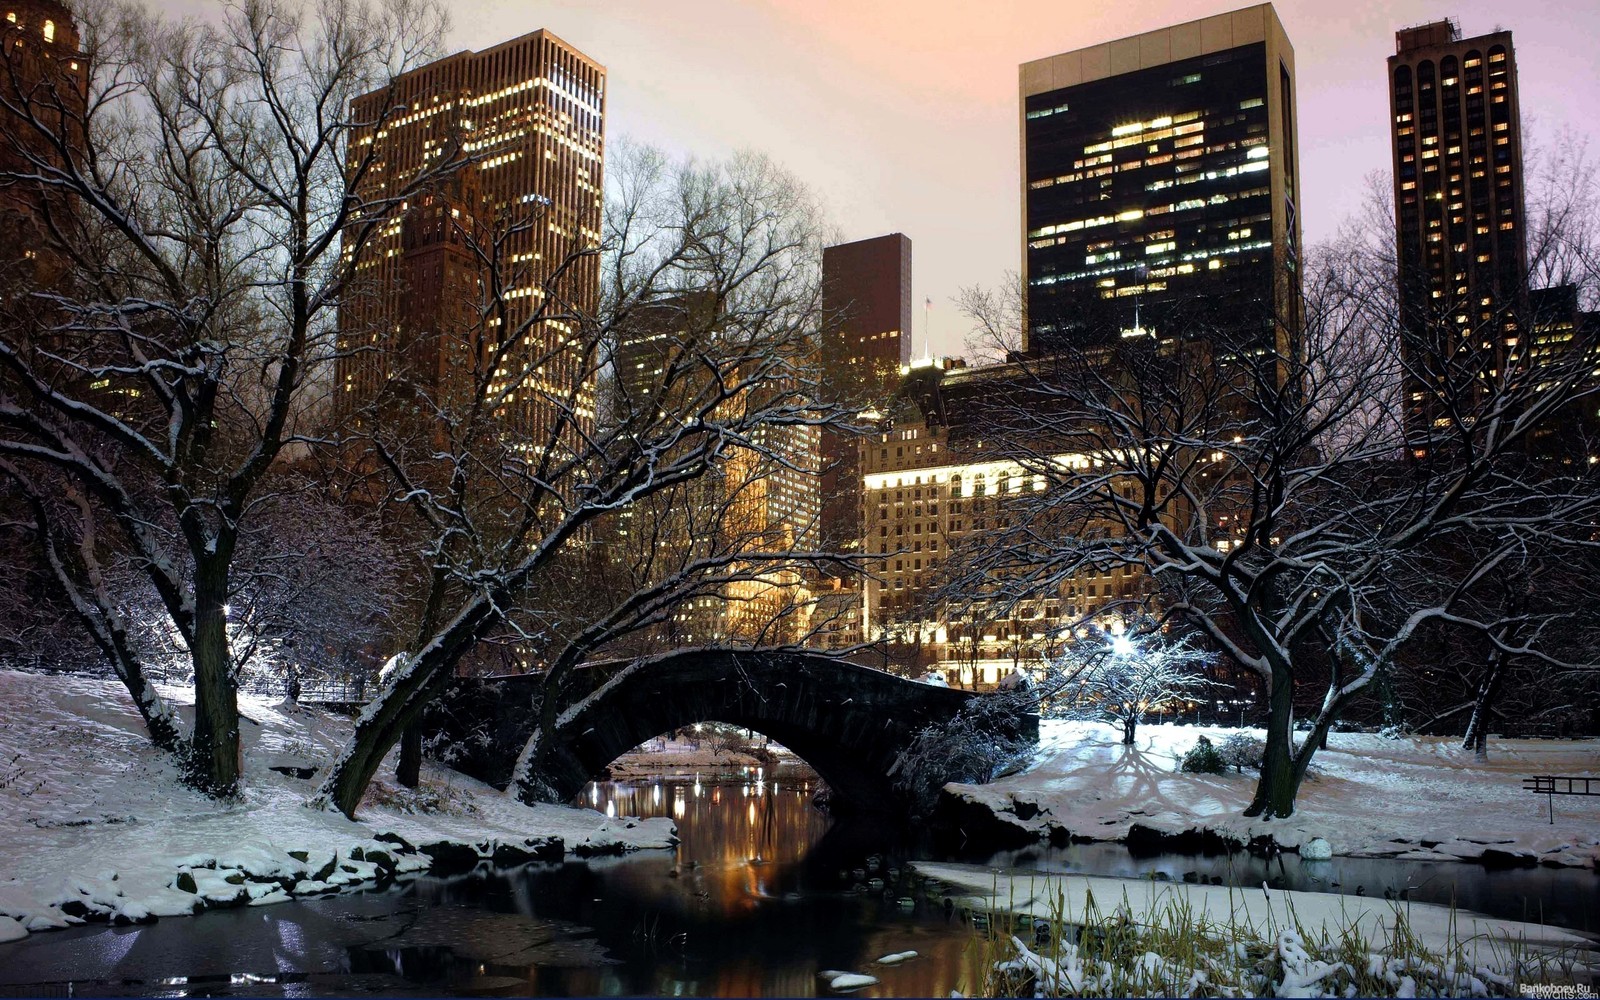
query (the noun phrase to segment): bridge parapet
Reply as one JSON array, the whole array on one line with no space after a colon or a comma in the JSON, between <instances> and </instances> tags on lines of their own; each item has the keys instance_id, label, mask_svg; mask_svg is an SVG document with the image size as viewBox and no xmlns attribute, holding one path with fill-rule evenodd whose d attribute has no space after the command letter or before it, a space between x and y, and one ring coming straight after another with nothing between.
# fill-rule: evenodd
<instances>
[{"instance_id":1,"label":"bridge parapet","mask_svg":"<svg viewBox=\"0 0 1600 1000\"><path fill-rule=\"evenodd\" d=\"M724 650L676 653L646 661L612 661L574 670L559 703L567 718L555 743L548 748L536 778L556 800L571 800L614 759L653 736L704 721L719 721L759 731L793 750L817 770L843 805L865 810L888 808L896 797L888 773L905 746L926 727L948 725L970 700L987 696L916 682L821 654ZM509 785L518 756L535 729L544 679L540 674L458 680L423 723L429 735L445 736L455 757L447 763L500 788ZM1016 717L1012 734L1038 740L1037 715Z\"/></svg>"}]
</instances>

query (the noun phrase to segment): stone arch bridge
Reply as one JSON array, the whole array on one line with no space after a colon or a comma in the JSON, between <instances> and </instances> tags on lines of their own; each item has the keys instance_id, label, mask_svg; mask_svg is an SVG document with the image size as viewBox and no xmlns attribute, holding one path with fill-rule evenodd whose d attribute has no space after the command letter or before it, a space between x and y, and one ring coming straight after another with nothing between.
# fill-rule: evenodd
<instances>
[{"instance_id":1,"label":"stone arch bridge","mask_svg":"<svg viewBox=\"0 0 1600 1000\"><path fill-rule=\"evenodd\" d=\"M832 657L801 652L701 651L671 654L645 661L605 661L574 670L559 702L569 716L538 775L561 801L570 800L620 755L659 734L710 720L758 731L787 746L814 768L835 794L837 806L864 811L888 809L896 800L889 772L904 747L925 727L947 725L971 700L992 697L917 682ZM535 728L543 684L540 674L459 679L423 720L425 737L445 736L454 749L450 765L502 789L510 783L517 759ZM1012 735L1037 740L1037 715L1005 716L996 726ZM593 694L589 703L570 709Z\"/></svg>"}]
</instances>

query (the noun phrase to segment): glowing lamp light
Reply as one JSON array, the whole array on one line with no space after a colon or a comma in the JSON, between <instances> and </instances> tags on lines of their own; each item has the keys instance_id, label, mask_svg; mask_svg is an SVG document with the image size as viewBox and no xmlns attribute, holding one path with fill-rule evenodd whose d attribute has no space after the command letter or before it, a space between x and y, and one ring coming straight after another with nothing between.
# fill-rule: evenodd
<instances>
[{"instance_id":1,"label":"glowing lamp light","mask_svg":"<svg viewBox=\"0 0 1600 1000\"><path fill-rule=\"evenodd\" d=\"M1130 638L1125 635L1114 635L1111 639L1111 649L1113 654L1117 656L1130 656L1134 653L1135 649L1134 645Z\"/></svg>"}]
</instances>

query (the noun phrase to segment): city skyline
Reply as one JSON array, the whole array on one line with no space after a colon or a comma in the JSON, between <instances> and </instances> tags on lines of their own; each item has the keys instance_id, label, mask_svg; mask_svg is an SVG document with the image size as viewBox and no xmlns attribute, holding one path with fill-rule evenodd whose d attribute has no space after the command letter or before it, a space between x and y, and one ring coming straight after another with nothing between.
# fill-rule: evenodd
<instances>
[{"instance_id":1,"label":"city skyline","mask_svg":"<svg viewBox=\"0 0 1600 1000\"><path fill-rule=\"evenodd\" d=\"M932 299L933 353L962 353L967 324L952 300L964 284L997 285L1021 264L1017 198L1016 72L1024 62L1244 6L1234 0L1209 3L1145 2L1121 5L1020 3L994 7L977 20L959 4L872 3L752 4L729 0L703 0L656 10L646 3L563 0L530 10L499 0L453 4L452 45L475 45L544 23L611 67L608 138L630 137L711 158L745 146L768 154L822 194L844 243L900 230L919 248L912 301ZM1512 9L1482 0L1354 6L1327 13L1306 0L1274 4L1296 49L1300 87L1302 222L1307 253L1332 237L1340 223L1364 207L1367 174L1389 168L1387 63L1397 29L1447 16L1458 17L1468 35L1490 31L1498 24L1515 32L1525 66L1520 88L1531 148L1548 146L1565 126L1600 142L1582 108L1600 103L1600 71L1589 56L1564 44L1571 36L1600 32L1600 12L1537 1ZM926 351L925 310L914 308L913 356Z\"/></svg>"},{"instance_id":2,"label":"city skyline","mask_svg":"<svg viewBox=\"0 0 1600 1000\"><path fill-rule=\"evenodd\" d=\"M1243 7L1235 0L1199 4L1152 0L1117 5L1026 2L998 5L976 21L961 4L899 0L870 3L701 0L659 7L644 0L558 0L532 8L502 0L454 0L447 50L482 49L537 28L548 28L609 67L607 140L632 139L711 159L742 148L766 153L818 192L838 229L834 243L904 231L919 248L912 301L934 300L933 310L914 309L913 355L923 356L931 324L934 353L963 353L966 324L953 299L967 285L999 286L1008 271L1021 271L1017 202L1016 67L1031 60ZM1584 109L1600 104L1600 66L1569 38L1600 33L1600 9L1585 10L1554 0L1531 0L1512 9L1486 0L1347 6L1329 13L1310 0L1285 0L1274 5L1296 47L1300 83L1302 226L1307 253L1334 236L1340 224L1365 208L1368 174L1387 170L1391 158L1386 64L1398 29L1454 16L1467 34L1512 29L1526 68L1520 83L1529 151L1535 155L1568 128L1600 150L1600 132ZM216 16L212 0L174 0L165 6L176 14ZM820 133L851 142L817 142Z\"/></svg>"}]
</instances>

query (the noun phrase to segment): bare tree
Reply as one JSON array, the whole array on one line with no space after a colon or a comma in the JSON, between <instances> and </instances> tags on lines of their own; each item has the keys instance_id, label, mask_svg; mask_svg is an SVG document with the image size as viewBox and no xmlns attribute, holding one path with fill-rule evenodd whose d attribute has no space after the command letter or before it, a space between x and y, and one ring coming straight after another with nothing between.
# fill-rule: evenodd
<instances>
[{"instance_id":1,"label":"bare tree","mask_svg":"<svg viewBox=\"0 0 1600 1000\"><path fill-rule=\"evenodd\" d=\"M1001 498L1010 528L966 555L965 586L1017 601L1064 589L1079 575L1109 566L1133 567L1157 588L1164 613L1181 616L1240 668L1258 676L1269 694L1268 734L1261 777L1247 815L1288 816L1307 766L1333 722L1435 622L1470 630L1512 656L1541 656L1536 631L1506 629L1516 614L1467 600L1485 583L1522 566L1534 538L1549 552L1589 548L1600 501L1587 451L1547 458L1553 428L1580 428L1596 396L1593 332L1568 322L1559 341L1542 339L1560 320L1519 299L1477 326L1419 329L1394 314L1393 267L1351 243L1320 254L1308 270L1302 320L1290 325L1264 307L1257 316L1206 316L1155 337L1119 339L1017 362L1014 393L994 405L995 434L1040 487ZM1423 432L1396 413L1417 392L1431 395ZM1507 321L1544 349L1502 351ZM1311 706L1309 737L1295 745L1296 702ZM1453 563L1436 557L1444 551L1472 554Z\"/></svg>"},{"instance_id":2,"label":"bare tree","mask_svg":"<svg viewBox=\"0 0 1600 1000\"><path fill-rule=\"evenodd\" d=\"M1054 668L1059 677L1054 694L1046 698L1050 714L1065 717L1101 716L1120 726L1124 745L1134 744L1137 727L1147 716L1166 712L1204 696L1213 683L1204 672L1216 655L1198 646L1192 636L1167 635L1159 620L1138 618L1120 632L1089 631L1070 647Z\"/></svg>"},{"instance_id":3,"label":"bare tree","mask_svg":"<svg viewBox=\"0 0 1600 1000\"><path fill-rule=\"evenodd\" d=\"M350 261L426 176L367 197L359 181L372 166L370 154L348 144L350 98L377 89L426 57L441 28L441 11L425 2L342 0L307 6L247 0L210 22L174 22L129 4L79 5L84 50L47 86L24 84L10 43L0 68L14 83L0 92L13 168L0 181L32 194L36 229L65 276L10 301L0 355L0 471L27 500L47 567L140 709L155 743L182 755L190 781L215 795L232 794L240 776L236 674L228 620L233 568L249 523L272 498L267 481L288 457L327 383L333 312L352 275ZM192 665L198 703L191 732L149 683L144 655L105 570L112 553L124 555L156 594L155 613L176 633Z\"/></svg>"},{"instance_id":4,"label":"bare tree","mask_svg":"<svg viewBox=\"0 0 1600 1000\"><path fill-rule=\"evenodd\" d=\"M575 262L507 281L508 246L521 227L546 223L540 211L478 220L460 234L481 275L463 322L433 335L467 347L453 383L411 390L435 435L427 449L406 449L393 422L368 421L365 453L382 469L388 494L403 505L428 560L424 612L401 666L359 720L351 741L325 773L317 800L351 815L383 758L479 643L494 635L513 636L545 679L539 727L517 766L523 794L540 795L539 764L575 708L569 689L576 669L605 649L636 653L621 672L648 669L661 659L648 651L675 645L780 648L802 633L799 570L821 558L809 548L815 527L780 510L794 479L812 474L815 431L841 415L817 403L817 376L810 366L816 335L821 230L817 211L801 187L763 158L739 156L724 164L674 163L648 149L612 154L604 238L574 254L601 260L600 306L586 311L580 296L559 293L561 277ZM606 585L581 600L549 601L552 590L574 588L567 569L604 564ZM497 415L497 401L531 398L546 420L521 430ZM542 282L536 307L519 312L505 296L530 281ZM709 605L720 607L721 628L695 619ZM751 607L770 609L731 627Z\"/></svg>"}]
</instances>

